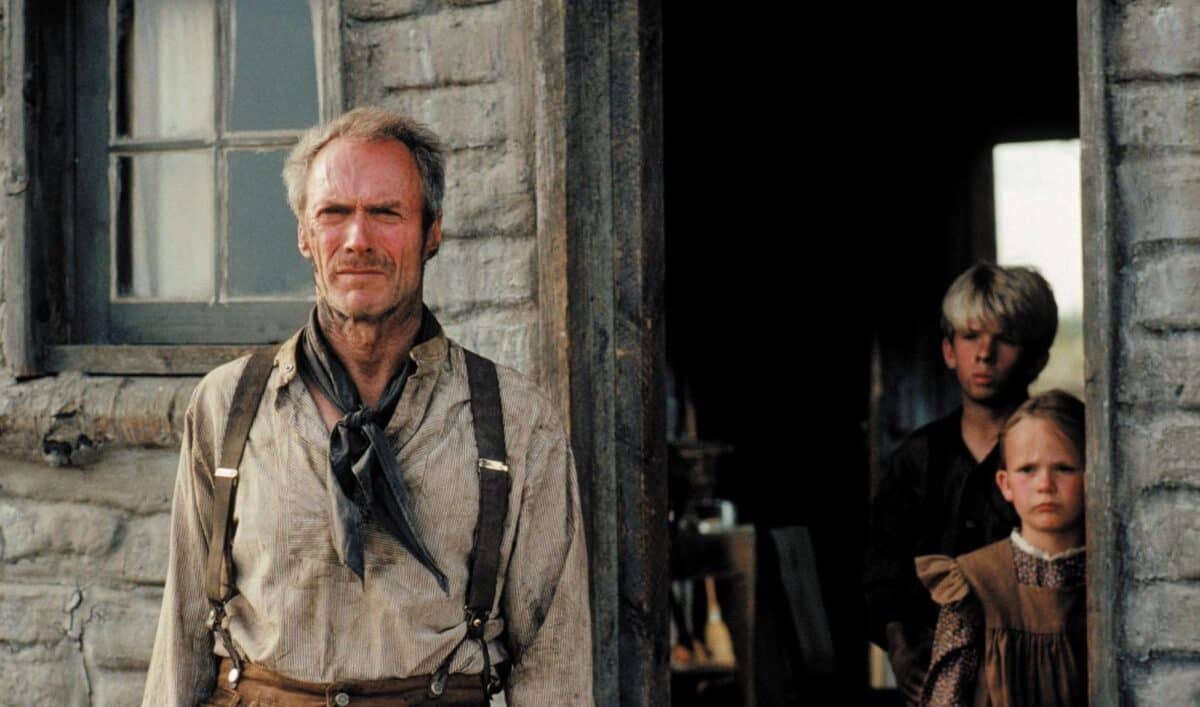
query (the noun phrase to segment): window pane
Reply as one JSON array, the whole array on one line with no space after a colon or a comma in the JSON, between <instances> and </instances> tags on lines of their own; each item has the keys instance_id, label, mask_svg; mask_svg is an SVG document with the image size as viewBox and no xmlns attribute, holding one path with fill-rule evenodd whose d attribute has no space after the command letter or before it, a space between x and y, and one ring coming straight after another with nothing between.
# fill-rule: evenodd
<instances>
[{"instance_id":1,"label":"window pane","mask_svg":"<svg viewBox=\"0 0 1200 707\"><path fill-rule=\"evenodd\" d=\"M264 152L229 152L229 240L228 255L229 293L234 296L275 295L290 295L299 298L311 297L313 292L311 266L299 253L296 244L296 222L287 204L285 191L280 175L286 151Z\"/></svg>"},{"instance_id":2,"label":"window pane","mask_svg":"<svg viewBox=\"0 0 1200 707\"><path fill-rule=\"evenodd\" d=\"M118 134L123 136L168 138L209 135L213 132L214 40L214 2L210 0L119 0L117 27L117 75L116 121Z\"/></svg>"},{"instance_id":3,"label":"window pane","mask_svg":"<svg viewBox=\"0 0 1200 707\"><path fill-rule=\"evenodd\" d=\"M124 297L177 299L199 301L210 300L214 293L214 216L213 157L210 151L142 155L118 158L116 192L118 196L116 266L118 296Z\"/></svg>"},{"instance_id":4,"label":"window pane","mask_svg":"<svg viewBox=\"0 0 1200 707\"><path fill-rule=\"evenodd\" d=\"M232 14L233 61L230 126L232 130L252 130L302 128L315 124L318 119L318 100L313 15L310 9L310 0L276 0L270 3L259 0L234 0Z\"/></svg>"}]
</instances>

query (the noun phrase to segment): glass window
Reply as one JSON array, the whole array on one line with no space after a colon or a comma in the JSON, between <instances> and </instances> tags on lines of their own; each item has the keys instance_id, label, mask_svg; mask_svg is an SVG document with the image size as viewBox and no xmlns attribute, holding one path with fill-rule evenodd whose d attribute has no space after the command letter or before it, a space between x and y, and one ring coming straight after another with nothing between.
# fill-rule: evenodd
<instances>
[{"instance_id":1,"label":"glass window","mask_svg":"<svg viewBox=\"0 0 1200 707\"><path fill-rule=\"evenodd\" d=\"M312 299L311 269L296 248L295 222L287 206L280 173L285 156L303 129L319 121L322 103L322 0L112 0L108 8L81 2L78 19L83 47L77 54L79 93L76 116L80 161L76 187L82 201L76 228L76 270L81 280L75 317L88 320L74 331L89 343L265 343L279 338L300 324ZM263 321L264 305L279 322Z\"/></svg>"}]
</instances>

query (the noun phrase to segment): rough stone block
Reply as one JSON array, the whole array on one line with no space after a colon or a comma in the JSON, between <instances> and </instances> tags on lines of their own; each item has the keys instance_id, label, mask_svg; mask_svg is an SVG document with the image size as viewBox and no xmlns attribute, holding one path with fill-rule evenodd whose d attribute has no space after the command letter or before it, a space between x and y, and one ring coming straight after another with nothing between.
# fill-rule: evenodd
<instances>
[{"instance_id":1,"label":"rough stone block","mask_svg":"<svg viewBox=\"0 0 1200 707\"><path fill-rule=\"evenodd\" d=\"M162 597L117 592L113 590L98 589L89 593L84 605L87 609L87 618L82 633L86 654L90 664L109 670L145 670L149 665Z\"/></svg>"},{"instance_id":2,"label":"rough stone block","mask_svg":"<svg viewBox=\"0 0 1200 707\"><path fill-rule=\"evenodd\" d=\"M143 694L145 686L146 675L144 671L119 671L97 670L90 675L93 693L91 703L93 707L121 707L141 704Z\"/></svg>"},{"instance_id":3,"label":"rough stone block","mask_svg":"<svg viewBox=\"0 0 1200 707\"><path fill-rule=\"evenodd\" d=\"M1134 82L1113 85L1112 92L1114 125L1113 138L1119 145L1127 146L1195 148L1200 145L1200 132L1194 128L1200 123L1200 81L1192 80L1171 82Z\"/></svg>"},{"instance_id":4,"label":"rough stone block","mask_svg":"<svg viewBox=\"0 0 1200 707\"><path fill-rule=\"evenodd\" d=\"M4 538L4 560L6 564L44 554L57 554L94 556L103 555L112 547L121 524L121 515L111 510L74 504L48 504L29 502L2 501L0 505L0 524Z\"/></svg>"},{"instance_id":5,"label":"rough stone block","mask_svg":"<svg viewBox=\"0 0 1200 707\"><path fill-rule=\"evenodd\" d=\"M162 513L150 516L134 518L127 521L117 551L112 553L108 566L112 577L137 584L159 586L165 583L169 549L170 513Z\"/></svg>"},{"instance_id":6,"label":"rough stone block","mask_svg":"<svg viewBox=\"0 0 1200 707\"><path fill-rule=\"evenodd\" d=\"M498 145L504 142L507 136L506 89L501 83L467 85L429 89L416 89L399 92L389 92L377 99L385 107L410 116L430 126L453 150Z\"/></svg>"},{"instance_id":7,"label":"rough stone block","mask_svg":"<svg viewBox=\"0 0 1200 707\"><path fill-rule=\"evenodd\" d=\"M1127 493L1135 493L1150 486L1163 485L1200 487L1200 416L1185 413L1157 414L1131 412L1118 417L1118 446L1121 457L1120 469L1130 483Z\"/></svg>"},{"instance_id":8,"label":"rough stone block","mask_svg":"<svg viewBox=\"0 0 1200 707\"><path fill-rule=\"evenodd\" d=\"M1116 166L1116 182L1124 217L1123 238L1128 244L1154 240L1200 240L1200 157L1189 155L1146 156L1126 159Z\"/></svg>"},{"instance_id":9,"label":"rough stone block","mask_svg":"<svg viewBox=\"0 0 1200 707\"><path fill-rule=\"evenodd\" d=\"M1194 541L1200 537L1200 488L1186 488L1170 489L1156 489L1138 500L1133 506L1132 518L1127 527L1126 538L1128 551L1123 564L1136 577L1140 579L1200 580L1200 543Z\"/></svg>"},{"instance_id":10,"label":"rough stone block","mask_svg":"<svg viewBox=\"0 0 1200 707\"><path fill-rule=\"evenodd\" d=\"M448 334L462 345L494 360L499 363L513 368L536 380L538 375L534 353L538 329L536 315L532 308L514 308L497 312L490 310L485 313L460 319L448 318L443 321Z\"/></svg>"},{"instance_id":11,"label":"rough stone block","mask_svg":"<svg viewBox=\"0 0 1200 707\"><path fill-rule=\"evenodd\" d=\"M143 518L135 518L128 521L119 549L113 555L110 564L110 572L112 576L138 584L164 585L169 549L170 515L165 513Z\"/></svg>"},{"instance_id":12,"label":"rough stone block","mask_svg":"<svg viewBox=\"0 0 1200 707\"><path fill-rule=\"evenodd\" d=\"M511 150L502 146L456 152L450 154L447 160L443 227L445 232L456 236L495 235L512 235L533 232L535 215L534 200L528 173L522 160Z\"/></svg>"},{"instance_id":13,"label":"rough stone block","mask_svg":"<svg viewBox=\"0 0 1200 707\"><path fill-rule=\"evenodd\" d=\"M1117 3L1111 59L1113 69L1118 78L1158 75L1200 74L1200 6L1190 2L1142 2Z\"/></svg>"},{"instance_id":14,"label":"rough stone block","mask_svg":"<svg viewBox=\"0 0 1200 707\"><path fill-rule=\"evenodd\" d=\"M1200 369L1194 363L1200 359L1200 338L1193 333L1160 335L1135 330L1127 333L1118 343L1120 347L1116 393L1117 402L1125 404L1160 405L1175 405L1185 409L1200 409Z\"/></svg>"},{"instance_id":15,"label":"rough stone block","mask_svg":"<svg viewBox=\"0 0 1200 707\"><path fill-rule=\"evenodd\" d=\"M536 293L534 266L534 253L536 242L533 238L494 238L476 239L453 238L445 240L439 254L427 265L425 283L425 301L439 312L453 313L483 305L490 306L510 305L532 300Z\"/></svg>"},{"instance_id":16,"label":"rough stone block","mask_svg":"<svg viewBox=\"0 0 1200 707\"><path fill-rule=\"evenodd\" d=\"M1149 584L1128 586L1125 591L1124 610L1120 618L1124 626L1127 648L1137 658L1143 660L1149 658L1151 651L1166 652L1200 652L1200 633L1195 630L1196 617L1200 615L1200 586L1165 582L1155 582Z\"/></svg>"},{"instance_id":17,"label":"rough stone block","mask_svg":"<svg viewBox=\"0 0 1200 707\"><path fill-rule=\"evenodd\" d=\"M60 502L107 506L139 514L169 511L179 454L175 451L136 449L113 449L102 452L94 463L83 469L67 467L48 467L43 464L1 457L0 496L29 499L47 502Z\"/></svg>"},{"instance_id":18,"label":"rough stone block","mask_svg":"<svg viewBox=\"0 0 1200 707\"><path fill-rule=\"evenodd\" d=\"M72 613L77 607L79 599L74 588L54 585L18 584L6 583L0 585L0 642L16 644L53 644L63 640L71 627Z\"/></svg>"},{"instance_id":19,"label":"rough stone block","mask_svg":"<svg viewBox=\"0 0 1200 707\"><path fill-rule=\"evenodd\" d=\"M447 11L396 22L369 23L348 34L348 40L362 48L348 54L352 61L348 66L348 74L369 76L378 86L386 90L425 88L454 84L481 83L496 80L503 72L503 29L508 16L500 7L469 11Z\"/></svg>"},{"instance_id":20,"label":"rough stone block","mask_svg":"<svg viewBox=\"0 0 1200 707\"><path fill-rule=\"evenodd\" d=\"M3 704L27 707L92 707L88 692L88 676L84 667L81 654L74 642L65 641L52 647L37 647L24 649L0 651L0 693L3 697Z\"/></svg>"},{"instance_id":21,"label":"rough stone block","mask_svg":"<svg viewBox=\"0 0 1200 707\"><path fill-rule=\"evenodd\" d=\"M1173 330L1200 329L1200 251L1173 251L1153 259L1148 259L1133 273L1134 321L1153 330Z\"/></svg>"},{"instance_id":22,"label":"rough stone block","mask_svg":"<svg viewBox=\"0 0 1200 707\"><path fill-rule=\"evenodd\" d=\"M413 14L421 10L425 4L425 0L343 0L342 7L346 16L361 20L375 20L397 18Z\"/></svg>"},{"instance_id":23,"label":"rough stone block","mask_svg":"<svg viewBox=\"0 0 1200 707\"><path fill-rule=\"evenodd\" d=\"M1183 705L1200 705L1200 664L1185 665L1173 664L1164 664L1160 661L1153 661L1147 671L1142 672L1129 680L1134 697L1134 704L1148 706Z\"/></svg>"}]
</instances>

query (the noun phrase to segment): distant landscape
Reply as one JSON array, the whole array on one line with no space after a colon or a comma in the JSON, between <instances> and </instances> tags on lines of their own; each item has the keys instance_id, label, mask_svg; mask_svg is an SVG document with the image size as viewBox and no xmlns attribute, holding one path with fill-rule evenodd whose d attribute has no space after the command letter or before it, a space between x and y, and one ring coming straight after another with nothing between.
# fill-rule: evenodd
<instances>
[{"instance_id":1,"label":"distant landscape","mask_svg":"<svg viewBox=\"0 0 1200 707\"><path fill-rule=\"evenodd\" d=\"M1054 388L1060 388L1072 393L1082 399L1084 395L1084 360L1082 318L1080 314L1076 313L1061 317L1057 336L1051 349L1050 358L1047 366L1031 388L1031 392L1038 392Z\"/></svg>"}]
</instances>

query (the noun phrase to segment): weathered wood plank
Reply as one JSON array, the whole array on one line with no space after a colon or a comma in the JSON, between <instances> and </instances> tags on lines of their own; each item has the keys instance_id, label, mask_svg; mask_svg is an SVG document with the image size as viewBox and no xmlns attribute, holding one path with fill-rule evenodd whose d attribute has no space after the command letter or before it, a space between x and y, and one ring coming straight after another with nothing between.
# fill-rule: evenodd
<instances>
[{"instance_id":1,"label":"weathered wood plank","mask_svg":"<svg viewBox=\"0 0 1200 707\"><path fill-rule=\"evenodd\" d=\"M618 486L618 531L619 561L620 701L622 705L660 705L669 702L668 590L669 582L666 540L668 536L665 407L663 164L661 69L661 6L642 0L618 0L611 4L610 55L610 96L614 248L612 258L614 302L616 468L620 470ZM753 703L752 679L743 681L749 705Z\"/></svg>"},{"instance_id":2,"label":"weathered wood plank","mask_svg":"<svg viewBox=\"0 0 1200 707\"><path fill-rule=\"evenodd\" d=\"M78 371L100 374L127 375L149 374L154 375L203 375L218 365L260 349L267 350L274 349L273 345L259 346L247 345L169 346L151 346L68 345L46 347L43 369L48 372Z\"/></svg>"},{"instance_id":3,"label":"weathered wood plank","mask_svg":"<svg viewBox=\"0 0 1200 707\"><path fill-rule=\"evenodd\" d=\"M1116 426L1114 401L1116 367L1117 275L1115 258L1116 246L1111 196L1113 192L1108 127L1110 123L1105 72L1105 3L1101 0L1078 0L1078 20L1081 108L1082 229L1086 239L1084 253L1085 338L1088 478L1087 482L1088 608L1088 664L1090 704L1101 707L1121 704L1117 633L1117 604L1120 593L1120 552L1117 517L1112 511L1116 489Z\"/></svg>"},{"instance_id":4,"label":"weathered wood plank","mask_svg":"<svg viewBox=\"0 0 1200 707\"><path fill-rule=\"evenodd\" d=\"M4 71L5 161L4 186L5 190L4 291L5 314L3 340L4 352L11 374L20 377L36 374L36 343L31 302L30 251L27 221L29 176L27 163L25 85L27 60L26 51L25 2L21 0L10 0L5 4Z\"/></svg>"}]
</instances>

